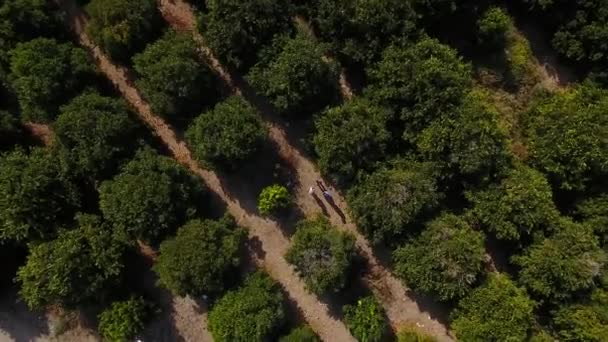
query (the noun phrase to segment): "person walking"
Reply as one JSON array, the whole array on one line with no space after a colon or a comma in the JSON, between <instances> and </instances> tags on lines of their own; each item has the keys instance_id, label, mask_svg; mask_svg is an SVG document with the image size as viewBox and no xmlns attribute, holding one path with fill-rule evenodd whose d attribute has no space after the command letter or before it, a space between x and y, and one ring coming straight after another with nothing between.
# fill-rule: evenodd
<instances>
[{"instance_id":1,"label":"person walking","mask_svg":"<svg viewBox=\"0 0 608 342\"><path fill-rule=\"evenodd\" d=\"M326 200L330 201L333 200L333 197L332 197L330 192L327 189L323 191L323 196L324 196Z\"/></svg>"},{"instance_id":2,"label":"person walking","mask_svg":"<svg viewBox=\"0 0 608 342\"><path fill-rule=\"evenodd\" d=\"M311 197L314 193L314 191L313 186L310 186L308 192L308 193Z\"/></svg>"}]
</instances>

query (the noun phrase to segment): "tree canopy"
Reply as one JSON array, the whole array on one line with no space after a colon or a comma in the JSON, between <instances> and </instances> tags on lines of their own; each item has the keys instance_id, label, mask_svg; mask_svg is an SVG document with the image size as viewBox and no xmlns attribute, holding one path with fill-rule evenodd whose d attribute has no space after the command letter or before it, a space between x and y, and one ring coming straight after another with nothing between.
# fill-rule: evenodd
<instances>
[{"instance_id":1,"label":"tree canopy","mask_svg":"<svg viewBox=\"0 0 608 342\"><path fill-rule=\"evenodd\" d=\"M206 295L216 295L222 293L225 287L225 278L240 264L243 251L243 246L246 236L245 231L237 226L232 217L226 216L219 221L195 219L186 223L183 227L179 228L175 237L163 241L160 247L160 255L154 269L159 277L159 283L176 295L180 296L191 295L195 296Z\"/></svg>"},{"instance_id":2,"label":"tree canopy","mask_svg":"<svg viewBox=\"0 0 608 342\"><path fill-rule=\"evenodd\" d=\"M525 237L529 238L534 233L547 231L556 220L559 215L552 198L552 190L545 177L542 173L526 166L520 165L510 171L499 184L494 184L482 191L467 194L468 199L473 203L472 214L479 222L483 228L492 233L498 238L504 240L520 240Z\"/></svg>"},{"instance_id":3,"label":"tree canopy","mask_svg":"<svg viewBox=\"0 0 608 342\"><path fill-rule=\"evenodd\" d=\"M608 293L604 290L595 290L591 296L590 300L586 303L578 303L565 306L558 310L554 318L554 322L558 335L562 341L573 342L584 342L582 341L596 342L605 341L608 336Z\"/></svg>"},{"instance_id":4,"label":"tree canopy","mask_svg":"<svg viewBox=\"0 0 608 342\"><path fill-rule=\"evenodd\" d=\"M0 156L0 238L28 241L53 238L59 226L71 221L80 204L80 195L74 185L63 177L58 163L47 150L35 149L28 154L21 150L16 150L10 153Z\"/></svg>"},{"instance_id":5,"label":"tree canopy","mask_svg":"<svg viewBox=\"0 0 608 342\"><path fill-rule=\"evenodd\" d=\"M270 43L274 35L291 31L291 3L285 0L210 0L205 2L205 10L200 20L199 27L206 41L219 58L231 67L243 70L250 68L256 62L256 57L262 48Z\"/></svg>"},{"instance_id":6,"label":"tree canopy","mask_svg":"<svg viewBox=\"0 0 608 342\"><path fill-rule=\"evenodd\" d=\"M124 301L113 302L110 307L103 311L99 316L99 325L98 329L103 338L109 341L115 342L131 340L143 330L145 321L147 315L145 302L141 297L137 298L134 297Z\"/></svg>"},{"instance_id":7,"label":"tree canopy","mask_svg":"<svg viewBox=\"0 0 608 342\"><path fill-rule=\"evenodd\" d=\"M157 8L156 0L132 0L128 1L116 0L93 0L85 7L90 17L87 29L89 36L107 53L114 59L125 63L134 54L142 50L148 41L155 36L158 30L160 17Z\"/></svg>"},{"instance_id":8,"label":"tree canopy","mask_svg":"<svg viewBox=\"0 0 608 342\"><path fill-rule=\"evenodd\" d=\"M317 119L315 123L317 131L313 139L314 148L319 158L318 162L320 169L341 185L352 181L359 171L372 169L374 163L383 157L390 135L386 127L388 113L380 107L375 106L365 99L354 99L339 107L330 108Z\"/></svg>"},{"instance_id":9,"label":"tree canopy","mask_svg":"<svg viewBox=\"0 0 608 342\"><path fill-rule=\"evenodd\" d=\"M359 229L369 238L376 243L394 241L395 238L401 237L422 217L437 207L442 196L438 191L437 184L432 172L433 164L404 161L389 168L383 168L361 179L348 193L348 202L354 219L357 223Z\"/></svg>"},{"instance_id":10,"label":"tree canopy","mask_svg":"<svg viewBox=\"0 0 608 342\"><path fill-rule=\"evenodd\" d=\"M590 197L577 204L576 209L576 215L585 222L588 226L592 227L597 236L600 238L600 242L604 247L608 242L608 194L601 194L601 195Z\"/></svg>"},{"instance_id":11,"label":"tree canopy","mask_svg":"<svg viewBox=\"0 0 608 342\"><path fill-rule=\"evenodd\" d=\"M608 109L608 92L590 83L586 83L545 98L537 102L527 115L527 122L528 147L533 165L549 175L551 180L559 187L566 190L584 191L587 187L608 174L608 156L605 152L608 148L608 117L604 114Z\"/></svg>"},{"instance_id":12,"label":"tree canopy","mask_svg":"<svg viewBox=\"0 0 608 342\"><path fill-rule=\"evenodd\" d=\"M211 166L222 169L234 169L258 151L266 137L265 129L255 108L240 97L232 96L217 105L211 110L204 113L197 117L191 125L186 134L188 141L192 147L195 158Z\"/></svg>"},{"instance_id":13,"label":"tree canopy","mask_svg":"<svg viewBox=\"0 0 608 342\"><path fill-rule=\"evenodd\" d=\"M532 294L545 301L559 301L571 298L577 292L592 289L595 285L601 269L606 263L606 256L599 246L598 239L593 234L592 229L582 224L573 222L566 218L562 218L555 234L532 245L521 255L513 257L513 261L519 268L519 282L527 288Z\"/></svg>"},{"instance_id":14,"label":"tree canopy","mask_svg":"<svg viewBox=\"0 0 608 342\"><path fill-rule=\"evenodd\" d=\"M275 215L279 213L288 209L292 202L292 199L288 189L286 187L276 184L265 187L262 190L258 198L258 208L259 212L263 215Z\"/></svg>"},{"instance_id":15,"label":"tree canopy","mask_svg":"<svg viewBox=\"0 0 608 342\"><path fill-rule=\"evenodd\" d=\"M243 286L236 290L230 291L215 304L209 314L209 327L215 342L236 342L263 341L270 337L285 320L284 298L277 283L264 273L258 272L248 277Z\"/></svg>"},{"instance_id":16,"label":"tree canopy","mask_svg":"<svg viewBox=\"0 0 608 342\"><path fill-rule=\"evenodd\" d=\"M114 238L111 230L97 217L90 215L79 215L77 229L62 231L55 240L31 245L30 252L25 265L18 270L17 280L21 285L20 294L30 308L41 308L46 305L55 304L74 306L90 301L97 302L103 297L104 292L119 283L123 267L122 260L124 246Z\"/></svg>"},{"instance_id":17,"label":"tree canopy","mask_svg":"<svg viewBox=\"0 0 608 342\"><path fill-rule=\"evenodd\" d=\"M140 239L153 242L157 241L195 215L204 194L204 188L201 182L170 158L158 155L148 148L139 152L132 161L125 165L121 172L111 180L103 182L99 188L100 208L105 219L111 223L118 232L125 234L124 238L131 239Z\"/></svg>"},{"instance_id":18,"label":"tree canopy","mask_svg":"<svg viewBox=\"0 0 608 342\"><path fill-rule=\"evenodd\" d=\"M208 66L200 61L196 44L190 34L177 32L170 30L158 40L148 45L142 53L133 56L133 65L138 77L136 85L150 104L155 113L171 118L180 119L193 113L198 113L203 109L202 105L213 102L216 96L215 83L215 78Z\"/></svg>"},{"instance_id":19,"label":"tree canopy","mask_svg":"<svg viewBox=\"0 0 608 342\"><path fill-rule=\"evenodd\" d=\"M417 238L401 247L394 252L395 269L398 275L402 277L407 284L416 290L433 295L441 301L447 301L463 297L471 290L483 271L483 266L485 251L483 234L472 229L464 219L455 215L446 213L428 223L424 230Z\"/></svg>"},{"instance_id":20,"label":"tree canopy","mask_svg":"<svg viewBox=\"0 0 608 342\"><path fill-rule=\"evenodd\" d=\"M124 160L133 154L136 142L132 139L137 125L129 118L127 106L123 101L107 97L103 97L96 93L85 93L61 108L61 113L53 125L56 141L64 168L70 172L84 178L97 179L105 179L113 175Z\"/></svg>"},{"instance_id":21,"label":"tree canopy","mask_svg":"<svg viewBox=\"0 0 608 342\"><path fill-rule=\"evenodd\" d=\"M381 341L387 329L387 324L383 308L373 296L369 296L358 300L356 304L344 306L343 310L345 322L353 335L358 341L375 342Z\"/></svg>"},{"instance_id":22,"label":"tree canopy","mask_svg":"<svg viewBox=\"0 0 608 342\"><path fill-rule=\"evenodd\" d=\"M375 101L392 110L395 118L403 121L404 129L403 137L407 141L414 142L417 136L432 120L452 113L458 106L471 86L471 66L463 62L455 50L434 39L424 38L415 44L405 47L398 45L389 46L383 53L381 60L369 70L370 86L368 91L370 96Z\"/></svg>"},{"instance_id":23,"label":"tree canopy","mask_svg":"<svg viewBox=\"0 0 608 342\"><path fill-rule=\"evenodd\" d=\"M326 50L324 45L318 43L305 33L300 32L293 39L283 36L274 40L278 54L267 57L268 61L262 61L251 70L247 77L250 83L264 95L270 98L272 103L285 115L294 116L314 113L328 104L337 96L338 71L336 63L327 62L322 59Z\"/></svg>"},{"instance_id":24,"label":"tree canopy","mask_svg":"<svg viewBox=\"0 0 608 342\"><path fill-rule=\"evenodd\" d=\"M458 339L464 341L525 341L534 323L534 303L528 296L524 290L520 288L504 274L490 274L485 283L471 292L468 296L461 299L456 310L452 314L452 320L451 325Z\"/></svg>"},{"instance_id":25,"label":"tree canopy","mask_svg":"<svg viewBox=\"0 0 608 342\"><path fill-rule=\"evenodd\" d=\"M68 99L79 92L91 77L95 69L83 49L75 47L70 43L58 43L55 39L38 38L28 42L17 44L16 48L10 51L10 72L9 79L20 105L22 119L27 121L42 122L49 122L54 119L60 106Z\"/></svg>"},{"instance_id":26,"label":"tree canopy","mask_svg":"<svg viewBox=\"0 0 608 342\"><path fill-rule=\"evenodd\" d=\"M348 0L344 1L330 0L315 1L312 17L312 21L322 39L331 43L334 51L343 60L348 63L368 64L375 60L383 49L392 42L403 39L409 40L417 35L416 26L416 15L409 1L389 0Z\"/></svg>"},{"instance_id":27,"label":"tree canopy","mask_svg":"<svg viewBox=\"0 0 608 342\"><path fill-rule=\"evenodd\" d=\"M287 335L280 338L278 342L321 342L321 341L314 331L308 326L301 326L294 329Z\"/></svg>"},{"instance_id":28,"label":"tree canopy","mask_svg":"<svg viewBox=\"0 0 608 342\"><path fill-rule=\"evenodd\" d=\"M0 152L9 148L15 142L16 142L20 132L20 128L18 127L17 118L9 112L7 111L0 110Z\"/></svg>"}]
</instances>

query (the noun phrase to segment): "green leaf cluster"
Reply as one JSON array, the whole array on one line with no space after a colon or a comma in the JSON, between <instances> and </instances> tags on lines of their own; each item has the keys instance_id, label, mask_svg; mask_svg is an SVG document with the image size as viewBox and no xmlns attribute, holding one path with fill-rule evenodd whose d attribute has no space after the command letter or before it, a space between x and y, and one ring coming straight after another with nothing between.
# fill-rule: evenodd
<instances>
[{"instance_id":1,"label":"green leaf cluster","mask_svg":"<svg viewBox=\"0 0 608 342\"><path fill-rule=\"evenodd\" d=\"M105 340L113 342L121 342L130 340L143 330L147 312L146 306L144 300L140 297L133 297L128 300L113 302L109 308L102 312L99 316L99 323L98 330Z\"/></svg>"},{"instance_id":2,"label":"green leaf cluster","mask_svg":"<svg viewBox=\"0 0 608 342\"><path fill-rule=\"evenodd\" d=\"M259 212L263 215L271 215L276 214L283 210L287 209L290 205L292 201L291 196L287 188L280 185L276 184L264 188L261 192L258 198L258 208Z\"/></svg>"},{"instance_id":3,"label":"green leaf cluster","mask_svg":"<svg viewBox=\"0 0 608 342\"><path fill-rule=\"evenodd\" d=\"M301 326L294 329L287 335L280 338L278 342L321 342L321 341L314 331L308 326Z\"/></svg>"},{"instance_id":4,"label":"green leaf cluster","mask_svg":"<svg viewBox=\"0 0 608 342\"><path fill-rule=\"evenodd\" d=\"M356 304L350 305L345 305L343 308L345 322L351 332L356 339L361 342L377 342L381 341L387 329L387 325L383 308L373 296L369 296L358 300Z\"/></svg>"}]
</instances>

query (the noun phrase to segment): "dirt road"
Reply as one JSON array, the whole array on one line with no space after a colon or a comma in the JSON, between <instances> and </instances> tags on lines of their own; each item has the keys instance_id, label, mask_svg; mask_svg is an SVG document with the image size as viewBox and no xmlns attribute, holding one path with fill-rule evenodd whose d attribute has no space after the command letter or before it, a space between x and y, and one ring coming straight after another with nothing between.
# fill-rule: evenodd
<instances>
[{"instance_id":1,"label":"dirt road","mask_svg":"<svg viewBox=\"0 0 608 342\"><path fill-rule=\"evenodd\" d=\"M194 38L200 45L201 51L209 64L233 91L236 94L242 95L262 112L266 119L272 117L272 121L267 120L272 141L276 144L280 155L285 160L291 163L297 174L299 187L297 191L297 204L307 216L314 215L320 212L319 207L308 194L308 188L315 185L316 181L323 178L312 161L307 158L300 150L291 144L283 127L286 123L281 123L274 113L268 113L268 105L260 102L260 98L255 95L243 81L229 74L205 44L204 39L196 30L196 21L191 7L182 0L160 0L161 12L165 18L176 30L192 32ZM358 231L348 216L346 202L336 189L330 189L334 195L334 200L339 211L333 210L328 211L332 223L341 229L351 232L356 236L357 244L368 264L368 273L365 279L367 284L381 301L386 311L391 324L395 328L405 323L414 323L441 341L448 341L452 340L445 325L420 308L419 303L412 297L408 295L408 291L399 279L386 267L378 259L369 243ZM441 312L440 308L432 308L432 312ZM433 303L428 306L433 307Z\"/></svg>"},{"instance_id":2,"label":"dirt road","mask_svg":"<svg viewBox=\"0 0 608 342\"><path fill-rule=\"evenodd\" d=\"M289 241L275 222L260 217L249 213L244 209L237 200L231 198L223 191L220 181L215 173L202 169L192 157L188 148L184 142L178 139L173 129L159 117L153 114L149 105L144 101L129 79L127 70L112 63L108 58L86 35L85 28L87 21L86 15L79 9L73 0L57 1L66 11L66 19L78 37L80 43L90 52L99 68L113 83L126 100L135 108L141 120L146 123L166 146L176 160L188 168L205 182L210 190L216 193L219 198L226 203L227 209L235 218L239 224L248 229L250 237L260 242L261 252L258 259L259 266L264 268L270 275L282 285L290 300L296 303L306 321L326 341L354 341L344 324L339 320L331 316L327 305L319 301L317 297L306 291L303 283L283 257L289 245ZM186 311L177 314L192 317ZM199 319L197 324L204 324L203 320Z\"/></svg>"}]
</instances>

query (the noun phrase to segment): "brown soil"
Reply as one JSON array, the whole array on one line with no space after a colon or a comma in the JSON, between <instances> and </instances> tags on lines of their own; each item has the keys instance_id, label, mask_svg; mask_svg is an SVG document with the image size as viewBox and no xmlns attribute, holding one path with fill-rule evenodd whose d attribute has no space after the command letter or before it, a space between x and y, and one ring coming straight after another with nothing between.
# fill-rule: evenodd
<instances>
[{"instance_id":1,"label":"brown soil","mask_svg":"<svg viewBox=\"0 0 608 342\"><path fill-rule=\"evenodd\" d=\"M113 83L126 100L136 109L139 116L167 147L175 159L201 178L214 193L227 205L227 209L236 219L239 224L249 229L250 238L260 242L260 251L257 261L259 266L263 268L282 285L290 300L296 303L303 316L311 326L325 341L354 341L344 324L330 315L328 306L306 290L303 283L283 257L289 245L289 240L283 233L277 223L248 212L242 207L240 202L225 193L219 178L215 173L202 169L192 157L187 145L177 137L173 129L159 117L153 114L150 107L142 98L129 79L127 69L116 65L86 36L85 29L87 17L77 6L73 0L58 1L66 12L66 19L78 37L81 44L89 50L99 68ZM199 334L200 327L205 323L193 318L190 304L175 306L174 318L176 328L180 330L179 335L192 337L187 341L202 341L206 338ZM172 20L177 20L181 16L175 16ZM194 24L194 17L190 23Z\"/></svg>"},{"instance_id":2,"label":"brown soil","mask_svg":"<svg viewBox=\"0 0 608 342\"><path fill-rule=\"evenodd\" d=\"M203 37L197 32L192 8L181 0L160 0L161 12L172 27L179 30L192 32L194 38L200 45L201 51L205 58L217 73L236 94L242 95L262 112L263 116L273 120L267 120L271 140L275 143L280 155L284 160L289 162L296 173L298 187L296 191L296 203L307 216L316 215L324 211L308 193L309 186L315 186L317 180L322 180L322 176L313 163L298 149L291 144L283 127L288 126L272 113L268 113L269 105L260 102L260 100L243 81L232 75L225 69L205 44ZM424 303L428 312L421 308L422 302L417 301L399 279L381 262L369 243L358 231L355 225L348 216L347 204L343 197L338 190L328 186L333 195L335 205L331 206L333 210L325 210L334 225L355 235L358 246L367 263L368 272L365 277L365 282L382 302L391 324L395 328L404 323L415 323L428 333L436 337L441 341L448 341L452 340L445 325L430 316L430 312L439 313L443 311L431 303ZM325 340L342 341L339 337L332 332L328 335L320 334ZM346 98L353 94L350 90L345 92ZM287 241L281 241L282 248L286 248ZM282 260L282 254L278 254L277 258ZM317 328L314 324L312 328L318 331Z\"/></svg>"},{"instance_id":3,"label":"brown soil","mask_svg":"<svg viewBox=\"0 0 608 342\"><path fill-rule=\"evenodd\" d=\"M52 143L53 139L53 133L48 125L38 123L28 122L23 124L23 126L29 133L33 138L39 141L48 146Z\"/></svg>"}]
</instances>

